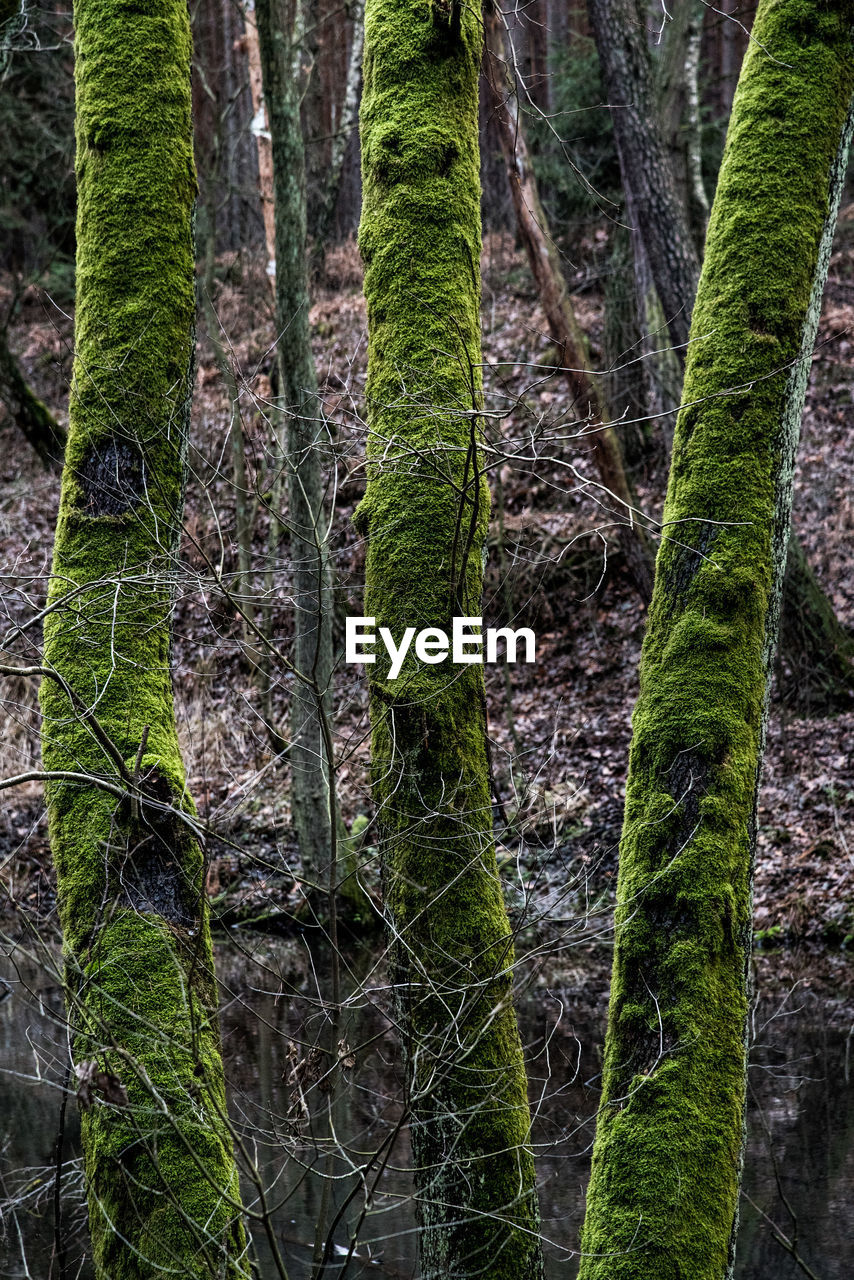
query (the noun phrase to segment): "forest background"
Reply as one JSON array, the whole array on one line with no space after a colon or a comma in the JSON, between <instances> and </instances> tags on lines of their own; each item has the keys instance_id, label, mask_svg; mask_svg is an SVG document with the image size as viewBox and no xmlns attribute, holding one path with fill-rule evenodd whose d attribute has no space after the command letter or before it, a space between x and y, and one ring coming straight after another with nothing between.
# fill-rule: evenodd
<instances>
[{"instance_id":1,"label":"forest background","mask_svg":"<svg viewBox=\"0 0 854 1280\"><path fill-rule=\"evenodd\" d=\"M270 281L270 178L251 19L237 3L204 1L193 8L199 325L182 577L174 611L174 669L180 738L192 793L212 838L206 883L221 947L220 975L227 989L225 1069L257 1126L277 1089L288 1114L294 1084L282 1067L324 984L314 960L324 946L293 831L286 746L294 680L285 669L265 671L233 600L244 589L282 649L292 641L294 582L269 495L281 495L280 446L271 427L277 323ZM633 704L645 614L623 538L595 485L591 443L578 433L559 467L544 459L494 472L484 623L533 626L538 636L538 665L486 670L498 852L530 1011L521 1018L530 1060L542 1067L541 1144L546 1187L583 1184L597 1057L605 1014L609 936ZM854 1112L847 1104L852 1016L848 950L854 942L852 687L803 632L783 646L775 677L757 836L755 911L759 1074L750 1137L758 1169L748 1187L740 1277L804 1273L805 1258L821 1278L843 1275L844 1237L822 1208L852 1184L845 1135ZM585 5L537 0L507 17L521 87L520 110L543 207L592 364L603 376L638 505L655 518L662 508L681 375L627 209L612 127ZM310 328L325 432L336 652L343 647L343 618L362 611L364 544L351 519L364 491L366 320L356 234L361 204L357 103L361 7L308 5L299 61L311 280ZM74 310L74 126L70 12L29 9L4 62L0 109L0 297L4 377L14 365L62 429L67 420ZM12 1275L24 1274L18 1255L44 1259L57 1252L46 1194L58 1102L45 1091L62 1092L60 988L48 956L59 932L41 786L33 782L6 793L2 814L2 868L7 935L9 1111L4 1222ZM839 219L810 382L795 483L794 528L842 629L854 629L850 348L854 309L854 206L849 181ZM575 421L578 393L554 368L561 363L516 220L496 111L481 93L483 341L486 396L509 440L535 424ZM698 7L697 35L651 4L646 32L670 151L687 204L701 186L710 199L754 8L728 1ZM0 420L3 617L9 637L45 605L59 477L28 444L10 410ZM364 893L342 916L342 952L374 951L380 891L368 772L367 691L360 672L337 661L335 680L336 775L344 854L358 865ZM10 777L40 767L36 679L5 683L1 775ZM383 1030L379 1062L364 1052L350 1086L372 1124L397 1125L394 1038ZM361 1257L409 1274L407 1195L398 1181ZM580 1218L546 1190L542 1204L553 1263L572 1263ZM298 1253L317 1214L313 1192L290 1230ZM360 982L351 1007L378 1019L383 997ZM81 1221L72 1155L64 1171L68 1221ZM272 971L292 996L285 1011L270 993ZM265 1001L266 1045L258 1051L258 1000ZM691 38L695 39L697 104L690 95ZM32 1007L48 1012L31 1048ZM793 1168L812 1144L819 1167Z\"/></svg>"}]
</instances>

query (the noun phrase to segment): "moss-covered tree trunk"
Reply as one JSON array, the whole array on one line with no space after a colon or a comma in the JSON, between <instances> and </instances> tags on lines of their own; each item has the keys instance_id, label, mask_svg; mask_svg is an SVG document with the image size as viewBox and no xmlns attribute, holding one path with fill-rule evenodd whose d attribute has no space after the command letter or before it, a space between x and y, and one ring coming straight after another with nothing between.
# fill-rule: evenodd
<instances>
[{"instance_id":1,"label":"moss-covered tree trunk","mask_svg":"<svg viewBox=\"0 0 854 1280\"><path fill-rule=\"evenodd\" d=\"M329 792L329 762L321 717L330 715L333 656L331 571L328 559L326 517L324 513L322 455L326 437L319 406L310 331L306 234L305 153L300 121L299 48L295 37L301 0L255 0L265 100L271 133L275 206L277 360L279 406L286 419L288 512L294 627L293 661L298 673L291 690L291 796L293 819L305 871L312 882L328 874L333 845Z\"/></svg>"},{"instance_id":2,"label":"moss-covered tree trunk","mask_svg":"<svg viewBox=\"0 0 854 1280\"><path fill-rule=\"evenodd\" d=\"M367 0L361 127L364 197L360 234L369 322L369 480L356 522L368 539L365 611L399 641L406 627L440 627L450 633L452 616L479 616L489 492L480 464L480 208L477 93L482 41L481 15L475 8L417 0ZM532 1280L543 1275L524 1061L512 1003L513 947L494 856L483 672L477 665L427 665L410 656L396 680L382 651L370 671L373 788L380 826L393 978L406 1056L423 1277L427 1280L488 1275L494 1280Z\"/></svg>"},{"instance_id":3,"label":"moss-covered tree trunk","mask_svg":"<svg viewBox=\"0 0 854 1280\"><path fill-rule=\"evenodd\" d=\"M601 1104L583 1238L582 1280L718 1280L732 1273L743 1141L747 996L757 792L762 759L769 675L776 645L798 431L849 144L854 67L852 0L762 0L736 95L694 314L683 410L678 418L665 516L672 533L660 548L634 724L619 877L615 954Z\"/></svg>"},{"instance_id":4,"label":"moss-covered tree trunk","mask_svg":"<svg viewBox=\"0 0 854 1280\"><path fill-rule=\"evenodd\" d=\"M92 775L126 793L126 799L86 782L53 780L47 796L65 947L67 990L81 1105L92 1248L97 1275L105 1280L147 1280L156 1275L236 1277L245 1274L238 1180L227 1123L217 1013L217 990L204 894L204 855L196 834L176 732L170 670L170 625L181 519L193 354L194 272L192 220L196 186L192 151L189 24L184 0L153 0L143 7L120 0L79 0L75 3L78 201L75 354L68 440L45 635L43 752L46 768Z\"/></svg>"}]
</instances>

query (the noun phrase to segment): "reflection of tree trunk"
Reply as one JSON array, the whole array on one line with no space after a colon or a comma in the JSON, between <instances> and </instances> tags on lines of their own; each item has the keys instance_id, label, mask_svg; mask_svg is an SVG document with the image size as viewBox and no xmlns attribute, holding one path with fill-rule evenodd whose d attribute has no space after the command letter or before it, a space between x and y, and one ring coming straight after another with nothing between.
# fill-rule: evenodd
<instances>
[{"instance_id":1,"label":"reflection of tree trunk","mask_svg":"<svg viewBox=\"0 0 854 1280\"><path fill-rule=\"evenodd\" d=\"M604 85L612 111L624 187L631 219L641 236L670 334L680 360L684 361L700 265L684 207L678 197L662 131L660 113L643 26L633 0L587 0L599 52ZM840 679L845 680L834 657L838 651L840 629L831 605L814 577L792 580L787 569L786 602L797 601L798 626L782 628L781 643L787 663L805 673L805 683L789 689L794 699L820 707L831 685L841 697ZM791 560L796 564L804 557L800 549ZM789 643L798 645L790 654Z\"/></svg>"},{"instance_id":2,"label":"reflection of tree trunk","mask_svg":"<svg viewBox=\"0 0 854 1280\"><path fill-rule=\"evenodd\" d=\"M78 781L51 781L46 795L63 931L95 1271L100 1276L244 1276L245 1255L238 1182L226 1112L217 1014L218 996L204 890L204 865L176 731L170 668L171 622L186 469L195 307L192 221L195 193L190 87L190 31L185 0L161 0L156 13L110 0L76 0L75 12L78 214L75 352L68 441L44 639L43 756L48 771L72 770ZM87 776L113 786L118 795L87 783Z\"/></svg>"},{"instance_id":3,"label":"reflection of tree trunk","mask_svg":"<svg viewBox=\"0 0 854 1280\"><path fill-rule=\"evenodd\" d=\"M46 468L61 467L65 444L65 432L41 400L37 398L25 380L18 363L8 345L8 328L3 326L0 330L0 402L4 404L11 419L23 434Z\"/></svg>"},{"instance_id":4,"label":"reflection of tree trunk","mask_svg":"<svg viewBox=\"0 0 854 1280\"><path fill-rule=\"evenodd\" d=\"M451 617L480 614L489 493L480 458L480 202L478 136L478 80L482 48L480 11L470 6L418 0L368 0L361 126L364 196L360 233L369 324L368 406L370 417L367 491L354 519L367 540L365 611L399 638L407 627L451 629ZM370 671L373 793L378 815L396 1000L406 1049L414 1172L420 1224L421 1274L428 1280L490 1276L490 1280L541 1280L543 1271L524 1060L512 1003L512 940L495 859L482 665L427 665L412 657L394 680L383 651Z\"/></svg>"},{"instance_id":5,"label":"reflection of tree trunk","mask_svg":"<svg viewBox=\"0 0 854 1280\"><path fill-rule=\"evenodd\" d=\"M682 410L678 419L653 599L642 659L621 846L614 958L602 1094L587 1203L580 1280L661 1280L662 1275L717 1280L732 1273L742 1145L756 803L763 754L768 687L776 642L799 427L850 139L854 65L848 1L762 0L735 100L694 314Z\"/></svg>"},{"instance_id":6,"label":"reflection of tree trunk","mask_svg":"<svg viewBox=\"0 0 854 1280\"><path fill-rule=\"evenodd\" d=\"M300 47L294 33L300 7L283 0L257 0L256 7L265 99L271 132L275 199L275 259L278 387L280 406L287 420L288 519L294 611L294 666L305 679L295 678L291 695L291 793L294 824L306 873L315 882L328 869L333 847L330 813L328 752L324 740L322 716L331 714L332 651L332 595L323 494L322 454L325 446L324 426L319 412L316 376L310 338L306 245L305 158L300 119L300 96L296 61ZM280 513L272 511L274 525Z\"/></svg>"},{"instance_id":7,"label":"reflection of tree trunk","mask_svg":"<svg viewBox=\"0 0 854 1280\"><path fill-rule=\"evenodd\" d=\"M590 416L597 424L588 436L602 483L617 500L616 515L620 522L621 539L636 587L646 602L651 595L653 554L643 527L633 522L632 514L638 506L627 479L617 433L608 424L610 417L600 385L592 373L586 340L575 316L559 259L540 200L519 111L515 76L501 12L490 4L484 11L486 39L486 69L495 119L498 126L518 227L552 337L559 346L562 364L580 416Z\"/></svg>"},{"instance_id":8,"label":"reflection of tree trunk","mask_svg":"<svg viewBox=\"0 0 854 1280\"><path fill-rule=\"evenodd\" d=\"M22 0L0 0L0 75L6 71L10 58L14 40L26 23L25 9Z\"/></svg>"}]
</instances>

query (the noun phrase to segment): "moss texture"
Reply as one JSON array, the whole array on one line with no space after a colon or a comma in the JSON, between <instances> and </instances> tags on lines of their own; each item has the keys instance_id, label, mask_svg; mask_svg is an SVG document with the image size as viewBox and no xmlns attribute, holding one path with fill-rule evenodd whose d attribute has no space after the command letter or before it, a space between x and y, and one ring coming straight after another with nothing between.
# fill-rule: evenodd
<instances>
[{"instance_id":1,"label":"moss texture","mask_svg":"<svg viewBox=\"0 0 854 1280\"><path fill-rule=\"evenodd\" d=\"M478 460L480 398L480 207L477 104L482 28L477 10L417 0L368 0L361 126L364 196L360 233L369 321L369 481L355 521L368 538L365 610L399 639L406 626L450 628L453 615L479 615L489 494ZM406 1047L424 1278L481 1275L529 1280L542 1272L524 1063L512 1003L512 943L495 862L482 667L425 666L410 656L394 682L384 650L371 671L373 787L380 818L387 912L392 941L398 1002Z\"/></svg>"},{"instance_id":2,"label":"moss texture","mask_svg":"<svg viewBox=\"0 0 854 1280\"><path fill-rule=\"evenodd\" d=\"M677 424L665 517L668 535L660 550L634 722L618 893L617 931L604 1079L584 1233L583 1280L717 1280L732 1273L744 1116L746 1023L756 796L763 749L768 677L776 639L797 436L847 153L854 68L851 38L854 4L808 0L765 0L760 7L736 94L695 310L681 416Z\"/></svg>"},{"instance_id":3,"label":"moss texture","mask_svg":"<svg viewBox=\"0 0 854 1280\"><path fill-rule=\"evenodd\" d=\"M76 347L68 439L45 638L45 664L59 673L75 695L74 707L57 681L47 677L41 690L45 766L111 776L134 775L153 804L124 802L95 789L63 783L49 787L48 806L67 958L76 1061L94 1060L128 1090L127 1108L98 1099L83 1118L93 1255L99 1278L150 1277L161 1266L183 1276L243 1275L241 1214L222 1197L237 1198L237 1176L226 1126L212 955L203 895L203 854L189 827L161 806L192 813L176 734L170 672L171 590L182 508L193 346L194 272L192 218L196 187L192 149L189 24L184 0L79 0L75 6L78 182ZM109 741L100 740L79 708L91 708Z\"/></svg>"}]
</instances>

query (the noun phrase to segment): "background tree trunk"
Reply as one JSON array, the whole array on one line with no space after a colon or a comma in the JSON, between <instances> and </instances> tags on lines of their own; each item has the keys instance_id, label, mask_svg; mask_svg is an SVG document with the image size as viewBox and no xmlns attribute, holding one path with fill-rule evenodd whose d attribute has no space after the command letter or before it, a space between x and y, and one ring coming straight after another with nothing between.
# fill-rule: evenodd
<instances>
[{"instance_id":1,"label":"background tree trunk","mask_svg":"<svg viewBox=\"0 0 854 1280\"><path fill-rule=\"evenodd\" d=\"M687 344L699 270L699 263L682 203L680 202L661 126L659 103L646 40L645 11L636 0L588 0L589 12L599 54L605 90L609 102L625 190L631 195L631 214L643 239L674 344L681 347Z\"/></svg>"},{"instance_id":2,"label":"background tree trunk","mask_svg":"<svg viewBox=\"0 0 854 1280\"><path fill-rule=\"evenodd\" d=\"M851 0L805 5L799 0L768 0L760 9L736 94L693 322L683 409L678 419L665 518L674 534L662 543L641 667L641 693L635 712L619 878L615 952L601 1103L582 1244L581 1280L718 1280L732 1273L743 1140L749 962L757 795L764 745L768 687L777 637L797 439L851 133L854 72Z\"/></svg>"},{"instance_id":3,"label":"background tree trunk","mask_svg":"<svg viewBox=\"0 0 854 1280\"><path fill-rule=\"evenodd\" d=\"M47 792L66 954L66 980L81 1103L92 1247L97 1276L138 1278L172 1271L188 1277L243 1276L245 1251L237 1175L226 1117L217 1014L218 996L204 894L204 858L195 829L176 732L170 670L170 617L181 521L191 380L195 302L192 214L195 195L190 98L190 38L186 6L179 0L163 0L134 13L112 0L79 0L75 6L78 167L77 303L69 434L45 637L43 754L46 767L113 780L124 800L85 782L52 781Z\"/></svg>"},{"instance_id":4,"label":"background tree trunk","mask_svg":"<svg viewBox=\"0 0 854 1280\"><path fill-rule=\"evenodd\" d=\"M369 475L366 495L355 517L368 540L365 611L399 638L407 626L451 628L452 615L479 615L490 494L480 465L480 194L478 176L478 83L482 45L480 12L467 7L410 0L368 0L361 127L364 197L360 234L369 322ZM411 658L394 681L382 652L370 670L373 791L378 813L394 985L405 1046L423 1278L490 1276L491 1280L540 1280L542 1265L524 1061L512 1003L513 946L495 860L482 667L425 665Z\"/></svg>"},{"instance_id":5,"label":"background tree trunk","mask_svg":"<svg viewBox=\"0 0 854 1280\"><path fill-rule=\"evenodd\" d=\"M810 566L803 547L793 534L789 540L780 629L780 643L782 662L778 668L778 679L781 694L790 705L795 705L806 714L820 715L850 708L854 699L854 640L839 623L830 604ZM817 666L813 658L816 653L821 653L821 662Z\"/></svg>"},{"instance_id":6,"label":"background tree trunk","mask_svg":"<svg viewBox=\"0 0 854 1280\"><path fill-rule=\"evenodd\" d=\"M327 443L319 406L315 368L311 346L306 248L305 155L300 120L298 9L283 0L255 0L265 99L271 133L275 200L276 297L278 401L287 423L288 525L294 610L294 666L305 679L295 678L291 697L291 793L293 820L305 872L313 883L328 875L333 846L329 789L329 764L321 717L331 714L332 654L332 593L323 496L323 459Z\"/></svg>"},{"instance_id":7,"label":"background tree trunk","mask_svg":"<svg viewBox=\"0 0 854 1280\"><path fill-rule=\"evenodd\" d=\"M671 21L665 21L655 70L662 124L677 188L698 253L702 255L709 212L709 203L702 172L702 133L700 113L699 74L704 6L702 0L685 0L673 10Z\"/></svg>"},{"instance_id":8,"label":"background tree trunk","mask_svg":"<svg viewBox=\"0 0 854 1280\"><path fill-rule=\"evenodd\" d=\"M5 406L11 418L39 457L46 469L61 467L65 444L65 432L44 404L33 392L27 383L17 361L8 344L8 325L0 328L0 400Z\"/></svg>"},{"instance_id":9,"label":"background tree trunk","mask_svg":"<svg viewBox=\"0 0 854 1280\"><path fill-rule=\"evenodd\" d=\"M275 206L272 150L267 109L264 101L260 46L254 0L247 0L245 12L245 38L253 116L251 130L256 141L258 161L259 191L264 227L268 274L272 283L275 271Z\"/></svg>"}]
</instances>

